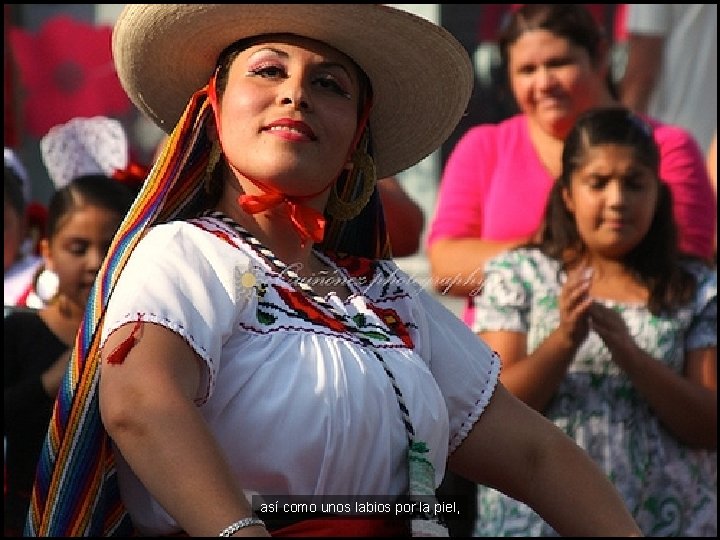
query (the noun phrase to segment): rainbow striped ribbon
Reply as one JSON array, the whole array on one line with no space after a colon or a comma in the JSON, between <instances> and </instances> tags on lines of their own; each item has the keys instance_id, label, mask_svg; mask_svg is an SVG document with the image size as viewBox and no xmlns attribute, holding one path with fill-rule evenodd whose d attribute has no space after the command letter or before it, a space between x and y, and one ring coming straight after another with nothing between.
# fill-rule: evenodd
<instances>
[{"instance_id":1,"label":"rainbow striped ribbon","mask_svg":"<svg viewBox=\"0 0 720 540\"><path fill-rule=\"evenodd\" d=\"M212 114L206 87L194 94L115 236L91 291L84 317L77 335L69 366L60 387L37 469L29 513L24 536L132 536L132 524L120 498L111 443L100 419L98 395L100 353L99 346L104 313L112 290L132 251L149 226L181 216L184 209L190 206L201 187L211 145L203 128Z\"/></svg>"}]
</instances>

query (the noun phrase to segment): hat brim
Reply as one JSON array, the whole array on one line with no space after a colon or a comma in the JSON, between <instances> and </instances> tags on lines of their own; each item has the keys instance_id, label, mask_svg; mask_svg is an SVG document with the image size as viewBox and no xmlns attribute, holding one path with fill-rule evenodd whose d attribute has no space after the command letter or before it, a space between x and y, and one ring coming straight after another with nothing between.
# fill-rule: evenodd
<instances>
[{"instance_id":1,"label":"hat brim","mask_svg":"<svg viewBox=\"0 0 720 540\"><path fill-rule=\"evenodd\" d=\"M449 137L465 111L472 91L473 71L467 52L449 32L427 20L404 11L376 4L127 4L114 26L112 47L117 73L126 92L137 107L167 133L171 132L193 93L209 81L220 53L230 44L240 39L270 33L291 33L322 41L349 56L367 73L373 87L375 103L369 120L378 177L389 176L412 166L434 151Z\"/></svg>"}]
</instances>

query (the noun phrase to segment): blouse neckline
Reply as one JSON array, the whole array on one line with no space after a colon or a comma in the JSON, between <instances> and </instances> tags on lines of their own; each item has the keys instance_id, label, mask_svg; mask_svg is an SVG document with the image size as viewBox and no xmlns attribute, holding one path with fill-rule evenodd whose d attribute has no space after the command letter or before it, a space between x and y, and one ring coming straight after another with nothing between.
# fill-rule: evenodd
<instances>
[{"instance_id":1,"label":"blouse neckline","mask_svg":"<svg viewBox=\"0 0 720 540\"><path fill-rule=\"evenodd\" d=\"M231 228L268 264L280 275L287 275L287 280L294 288L299 290L315 302L341 319L345 318L327 298L316 293L314 289L289 266L275 255L273 251L268 248L246 229L221 211L208 211L202 216L217 219ZM344 284L349 288L351 294L342 303L349 304L355 296L361 296L359 286L343 267L338 265L331 257L313 248L313 254L320 260L332 268L334 272L344 280ZM328 296L339 298L336 294L330 292Z\"/></svg>"}]
</instances>

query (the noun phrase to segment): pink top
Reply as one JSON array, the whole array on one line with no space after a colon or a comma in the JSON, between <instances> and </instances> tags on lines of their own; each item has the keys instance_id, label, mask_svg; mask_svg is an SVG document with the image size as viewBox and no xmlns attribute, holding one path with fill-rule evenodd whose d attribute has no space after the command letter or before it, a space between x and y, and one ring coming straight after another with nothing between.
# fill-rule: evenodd
<instances>
[{"instance_id":1,"label":"pink top","mask_svg":"<svg viewBox=\"0 0 720 540\"><path fill-rule=\"evenodd\" d=\"M471 128L459 141L447 161L439 190L437 206L430 227L427 245L441 238L475 238L499 241L513 240L533 235L542 221L546 200L554 180L542 164L530 139L526 116L519 114L497 124L484 124ZM675 217L678 225L681 249L704 258L713 256L717 207L702 153L694 139L684 129L645 118L652 125L661 156L660 175L671 187ZM467 307L463 318L467 322L473 319Z\"/></svg>"}]
</instances>

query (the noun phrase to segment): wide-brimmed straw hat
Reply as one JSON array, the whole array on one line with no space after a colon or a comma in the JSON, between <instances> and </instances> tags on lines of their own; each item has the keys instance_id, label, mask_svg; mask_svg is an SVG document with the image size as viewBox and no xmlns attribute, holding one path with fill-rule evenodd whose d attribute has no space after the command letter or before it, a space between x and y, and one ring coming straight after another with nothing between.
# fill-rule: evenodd
<instances>
[{"instance_id":1,"label":"wide-brimmed straw hat","mask_svg":"<svg viewBox=\"0 0 720 540\"><path fill-rule=\"evenodd\" d=\"M473 71L467 52L449 32L432 22L404 11L374 4L127 4L116 23L113 34L113 55L121 83L136 106L166 132L171 132L193 93L209 82L219 55L228 45L240 39L269 33L291 33L321 41L351 57L367 74L373 87L374 105L369 118L378 177L389 176L410 167L437 149L450 135L464 113L472 91Z\"/></svg>"}]
</instances>

